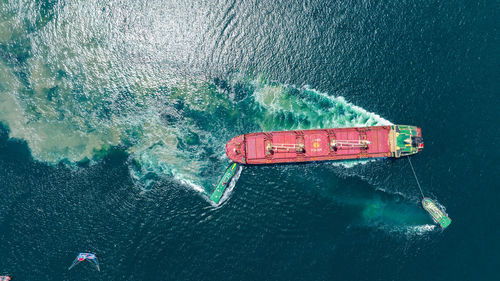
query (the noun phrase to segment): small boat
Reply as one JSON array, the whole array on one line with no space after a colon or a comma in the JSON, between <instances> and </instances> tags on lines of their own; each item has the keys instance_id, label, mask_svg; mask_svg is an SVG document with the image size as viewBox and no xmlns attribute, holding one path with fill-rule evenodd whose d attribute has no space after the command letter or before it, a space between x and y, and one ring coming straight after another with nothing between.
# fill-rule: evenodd
<instances>
[{"instance_id":1,"label":"small boat","mask_svg":"<svg viewBox=\"0 0 500 281\"><path fill-rule=\"evenodd\" d=\"M11 277L7 276L0 276L0 281L7 281L11 280Z\"/></svg>"},{"instance_id":2,"label":"small boat","mask_svg":"<svg viewBox=\"0 0 500 281\"><path fill-rule=\"evenodd\" d=\"M100 270L99 262L97 256L93 253L79 253L79 254L74 260L70 267L67 269L70 270L75 266L81 262L83 261L87 261L94 265L99 272Z\"/></svg>"},{"instance_id":3,"label":"small boat","mask_svg":"<svg viewBox=\"0 0 500 281\"><path fill-rule=\"evenodd\" d=\"M223 195L225 190L229 184L231 179L236 173L238 169L239 165L239 164L235 163L231 163L226 169L222 177L219 181L215 189L211 195L210 200L217 204L218 204L221 199Z\"/></svg>"},{"instance_id":4,"label":"small boat","mask_svg":"<svg viewBox=\"0 0 500 281\"><path fill-rule=\"evenodd\" d=\"M377 158L392 157L397 158L414 154L422 150L424 145L422 137L421 129L415 126L401 125L391 125L389 126L379 126L323 129L263 132L244 134L233 138L226 145L226 154L232 161L242 164L270 164L304 162L337 160Z\"/></svg>"},{"instance_id":5,"label":"small boat","mask_svg":"<svg viewBox=\"0 0 500 281\"><path fill-rule=\"evenodd\" d=\"M439 208L437 206L433 200L429 198L423 198L422 203L423 208L430 214L435 223L439 224L443 229L447 227L451 224L451 219L447 216L448 215Z\"/></svg>"}]
</instances>

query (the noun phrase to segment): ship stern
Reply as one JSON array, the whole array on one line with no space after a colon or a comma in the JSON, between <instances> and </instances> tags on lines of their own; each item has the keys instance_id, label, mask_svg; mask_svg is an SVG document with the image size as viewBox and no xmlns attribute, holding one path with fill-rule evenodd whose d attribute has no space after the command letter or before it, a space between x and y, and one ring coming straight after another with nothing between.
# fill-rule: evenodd
<instances>
[{"instance_id":1,"label":"ship stern","mask_svg":"<svg viewBox=\"0 0 500 281\"><path fill-rule=\"evenodd\" d=\"M399 157L412 155L419 152L423 149L424 145L422 136L422 132L420 128L415 126L401 125L392 125L389 134L389 139L390 149L393 157L399 158Z\"/></svg>"}]
</instances>

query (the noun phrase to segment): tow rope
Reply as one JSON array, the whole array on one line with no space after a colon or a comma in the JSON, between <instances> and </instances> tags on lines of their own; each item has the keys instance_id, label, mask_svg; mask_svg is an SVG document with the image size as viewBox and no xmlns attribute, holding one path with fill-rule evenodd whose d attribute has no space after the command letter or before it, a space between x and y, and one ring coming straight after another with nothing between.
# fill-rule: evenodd
<instances>
[{"instance_id":1,"label":"tow rope","mask_svg":"<svg viewBox=\"0 0 500 281\"><path fill-rule=\"evenodd\" d=\"M416 174L410 159L410 157L407 157L407 158L409 162L413 173L416 180L417 184L422 196L422 198L426 198L425 197L422 190L421 185L420 187L419 181Z\"/></svg>"}]
</instances>

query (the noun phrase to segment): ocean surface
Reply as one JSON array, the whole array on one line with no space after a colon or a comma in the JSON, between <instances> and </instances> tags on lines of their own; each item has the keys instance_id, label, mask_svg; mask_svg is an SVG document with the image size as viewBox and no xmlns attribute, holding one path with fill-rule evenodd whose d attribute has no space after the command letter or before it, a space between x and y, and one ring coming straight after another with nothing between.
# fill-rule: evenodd
<instances>
[{"instance_id":1,"label":"ocean surface","mask_svg":"<svg viewBox=\"0 0 500 281\"><path fill-rule=\"evenodd\" d=\"M0 273L24 280L500 280L499 131L500 87L499 6L497 1L302 1L116 0L62 1L0 0ZM379 125L384 124L405 124L421 126L426 148L411 159L425 194L440 203L454 222L443 232L420 206L420 194L407 159L391 159L243 167L219 206L207 199L229 161L224 152L225 142L239 134L260 131ZM102 269L99 273L87 262L67 271L78 252L96 252Z\"/></svg>"}]
</instances>

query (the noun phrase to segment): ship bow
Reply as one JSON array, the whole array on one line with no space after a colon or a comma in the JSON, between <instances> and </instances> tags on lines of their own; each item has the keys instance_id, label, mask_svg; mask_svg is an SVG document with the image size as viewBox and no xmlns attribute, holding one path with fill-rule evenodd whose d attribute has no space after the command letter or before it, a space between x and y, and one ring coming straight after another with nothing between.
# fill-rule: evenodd
<instances>
[{"instance_id":1,"label":"ship bow","mask_svg":"<svg viewBox=\"0 0 500 281\"><path fill-rule=\"evenodd\" d=\"M226 154L228 158L235 162L243 164L245 164L245 150L244 135L240 135L230 140L226 145Z\"/></svg>"}]
</instances>

